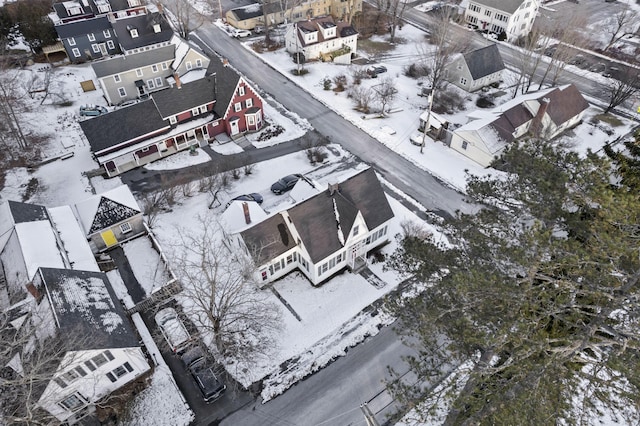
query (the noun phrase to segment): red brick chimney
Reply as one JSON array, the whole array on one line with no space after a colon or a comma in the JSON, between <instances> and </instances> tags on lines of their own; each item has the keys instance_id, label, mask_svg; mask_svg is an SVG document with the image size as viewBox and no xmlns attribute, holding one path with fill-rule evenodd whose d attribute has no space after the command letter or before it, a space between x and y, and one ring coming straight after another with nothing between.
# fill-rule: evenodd
<instances>
[{"instance_id":1,"label":"red brick chimney","mask_svg":"<svg viewBox=\"0 0 640 426\"><path fill-rule=\"evenodd\" d=\"M173 79L174 77L176 87L179 89L181 88L181 83L180 78L178 74L179 73L174 73L173 75Z\"/></svg>"},{"instance_id":2,"label":"red brick chimney","mask_svg":"<svg viewBox=\"0 0 640 426\"><path fill-rule=\"evenodd\" d=\"M540 102L539 108L535 116L532 121L531 128L530 126L530 131L533 135L537 137L541 136L543 128L542 120L547 110L550 100L549 98L543 98Z\"/></svg>"},{"instance_id":3,"label":"red brick chimney","mask_svg":"<svg viewBox=\"0 0 640 426\"><path fill-rule=\"evenodd\" d=\"M251 223L251 219L250 215L249 206L247 202L246 201L242 203L243 211L245 219L246 224L250 224Z\"/></svg>"}]
</instances>

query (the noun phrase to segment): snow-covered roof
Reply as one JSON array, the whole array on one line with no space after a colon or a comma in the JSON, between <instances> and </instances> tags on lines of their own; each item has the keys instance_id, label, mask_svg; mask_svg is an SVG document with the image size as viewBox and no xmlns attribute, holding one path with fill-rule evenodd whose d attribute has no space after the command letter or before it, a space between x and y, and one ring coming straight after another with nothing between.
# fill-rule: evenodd
<instances>
[{"instance_id":1,"label":"snow-covered roof","mask_svg":"<svg viewBox=\"0 0 640 426\"><path fill-rule=\"evenodd\" d=\"M320 183L312 180L303 178L298 180L298 181L290 192L290 196L294 201L299 202L303 201L317 194L326 189L326 185Z\"/></svg>"},{"instance_id":2,"label":"snow-covered roof","mask_svg":"<svg viewBox=\"0 0 640 426\"><path fill-rule=\"evenodd\" d=\"M429 120L428 127L432 127L436 129L441 129L442 125L448 122L444 117L432 111L429 113L428 111L424 111L420 116L420 120L426 121L429 115Z\"/></svg>"},{"instance_id":3,"label":"snow-covered roof","mask_svg":"<svg viewBox=\"0 0 640 426\"><path fill-rule=\"evenodd\" d=\"M62 206L48 209L49 214L62 242L72 269L99 272L100 270L97 264L94 256L85 236L82 231L70 206Z\"/></svg>"},{"instance_id":4,"label":"snow-covered roof","mask_svg":"<svg viewBox=\"0 0 640 426\"><path fill-rule=\"evenodd\" d=\"M232 202L221 215L220 219L227 232L231 234L239 232L253 225L266 219L268 215L265 212L255 201L240 201L237 200ZM246 202L249 210L250 222L249 224L246 223L243 205Z\"/></svg>"},{"instance_id":5,"label":"snow-covered roof","mask_svg":"<svg viewBox=\"0 0 640 426\"><path fill-rule=\"evenodd\" d=\"M32 279L40 267L64 268L65 264L57 244L55 233L49 221L41 220L43 221L25 222L16 224L15 228L29 279Z\"/></svg>"},{"instance_id":6,"label":"snow-covered roof","mask_svg":"<svg viewBox=\"0 0 640 426\"><path fill-rule=\"evenodd\" d=\"M141 210L131 192L126 185L122 185L113 189L100 194L95 195L75 205L79 220L84 230L86 235L90 235L100 230L105 229L126 219L139 214Z\"/></svg>"},{"instance_id":7,"label":"snow-covered roof","mask_svg":"<svg viewBox=\"0 0 640 426\"><path fill-rule=\"evenodd\" d=\"M176 35L175 34L169 42L175 46L175 58L172 64L172 69L176 70L182 62L184 58L187 54L189 52L190 46L188 43Z\"/></svg>"}]
</instances>

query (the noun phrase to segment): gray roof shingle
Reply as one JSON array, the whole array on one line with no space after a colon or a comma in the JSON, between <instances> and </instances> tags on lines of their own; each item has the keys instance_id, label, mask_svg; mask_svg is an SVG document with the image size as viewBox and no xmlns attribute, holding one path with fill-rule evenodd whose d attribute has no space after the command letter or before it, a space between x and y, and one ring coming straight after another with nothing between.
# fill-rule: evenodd
<instances>
[{"instance_id":1,"label":"gray roof shingle","mask_svg":"<svg viewBox=\"0 0 640 426\"><path fill-rule=\"evenodd\" d=\"M240 79L240 75L230 66L225 64L221 57L212 57L209 64L207 71L208 74L215 74L214 79L216 102L214 106L214 111L219 117L223 117L234 96L236 88Z\"/></svg>"},{"instance_id":2,"label":"gray roof shingle","mask_svg":"<svg viewBox=\"0 0 640 426\"><path fill-rule=\"evenodd\" d=\"M241 232L241 235L247 247L258 264L263 264L295 247L297 244L289 230L284 218L281 214L276 214Z\"/></svg>"},{"instance_id":3,"label":"gray roof shingle","mask_svg":"<svg viewBox=\"0 0 640 426\"><path fill-rule=\"evenodd\" d=\"M473 0L469 3L475 3L479 4L502 11L506 12L510 14L514 13L524 2L524 0Z\"/></svg>"},{"instance_id":4,"label":"gray roof shingle","mask_svg":"<svg viewBox=\"0 0 640 426\"><path fill-rule=\"evenodd\" d=\"M206 77L186 83L183 83L179 89L177 86L151 93L151 97L155 103L162 117L166 119L169 117L191 109L198 106L210 103L216 100L215 87L215 78L211 75Z\"/></svg>"},{"instance_id":5,"label":"gray roof shingle","mask_svg":"<svg viewBox=\"0 0 640 426\"><path fill-rule=\"evenodd\" d=\"M175 58L174 45L170 45L134 54L120 56L91 63L91 65L97 77L100 78L151 65L167 61L171 61Z\"/></svg>"},{"instance_id":6,"label":"gray roof shingle","mask_svg":"<svg viewBox=\"0 0 640 426\"><path fill-rule=\"evenodd\" d=\"M105 15L101 17L98 17L84 20L74 21L63 24L57 25L55 27L59 37L63 39L73 37L84 35L91 33L98 33L111 28L111 24Z\"/></svg>"},{"instance_id":7,"label":"gray roof shingle","mask_svg":"<svg viewBox=\"0 0 640 426\"><path fill-rule=\"evenodd\" d=\"M488 76L504 69L505 67L498 48L496 44L491 44L491 45L466 53L463 55L472 77L475 80Z\"/></svg>"},{"instance_id":8,"label":"gray roof shingle","mask_svg":"<svg viewBox=\"0 0 640 426\"><path fill-rule=\"evenodd\" d=\"M17 202L9 200L8 203L10 211L15 224L21 223L45 220L49 221L50 219L47 210L45 206L28 203Z\"/></svg>"},{"instance_id":9,"label":"gray roof shingle","mask_svg":"<svg viewBox=\"0 0 640 426\"><path fill-rule=\"evenodd\" d=\"M124 50L130 50L140 47L169 41L173 35L173 31L165 18L157 12L141 15L137 15L117 20L112 25L120 44ZM132 39L130 29L137 29L138 36ZM155 33L154 26L155 24L160 25L160 32Z\"/></svg>"}]
</instances>

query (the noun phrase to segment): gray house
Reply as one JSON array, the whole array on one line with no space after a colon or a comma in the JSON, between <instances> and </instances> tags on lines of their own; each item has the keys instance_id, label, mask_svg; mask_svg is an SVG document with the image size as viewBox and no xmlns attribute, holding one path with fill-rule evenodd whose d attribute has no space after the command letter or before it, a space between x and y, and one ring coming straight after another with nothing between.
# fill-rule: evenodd
<instances>
[{"instance_id":1,"label":"gray house","mask_svg":"<svg viewBox=\"0 0 640 426\"><path fill-rule=\"evenodd\" d=\"M164 16L157 12L142 14L116 20L111 24L116 34L118 42L123 53L127 54L138 53L142 51L169 45L171 39L173 35L173 31Z\"/></svg>"},{"instance_id":2,"label":"gray house","mask_svg":"<svg viewBox=\"0 0 640 426\"><path fill-rule=\"evenodd\" d=\"M111 24L105 15L84 20L74 21L54 26L71 62L77 63L102 57L102 56L115 54L120 52Z\"/></svg>"},{"instance_id":3,"label":"gray house","mask_svg":"<svg viewBox=\"0 0 640 426\"><path fill-rule=\"evenodd\" d=\"M451 83L459 87L468 92L473 92L494 83L498 83L501 79L502 71L505 67L496 43L491 45L466 53L455 59L445 70L445 78Z\"/></svg>"}]
</instances>

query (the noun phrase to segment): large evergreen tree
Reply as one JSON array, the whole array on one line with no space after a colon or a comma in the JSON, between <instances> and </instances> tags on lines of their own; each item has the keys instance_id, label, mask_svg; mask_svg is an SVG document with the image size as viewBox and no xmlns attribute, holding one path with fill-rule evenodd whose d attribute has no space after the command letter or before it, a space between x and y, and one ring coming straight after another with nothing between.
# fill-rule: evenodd
<instances>
[{"instance_id":1,"label":"large evergreen tree","mask_svg":"<svg viewBox=\"0 0 640 426\"><path fill-rule=\"evenodd\" d=\"M640 401L639 325L640 265L640 204L638 192L610 185L611 170L607 161L590 154L587 159L540 142L513 146L503 156L504 175L497 178L470 178L467 191L471 200L486 205L477 215L460 215L447 226L448 246L406 234L389 265L430 284L419 295L398 302L396 312L409 335L419 342L420 354L410 362L423 383L432 383L446 370L465 362L472 364L465 382L457 391L435 395L430 387L393 384L394 393L422 418L441 405L443 397L451 402L445 425L507 425L577 424L594 417L601 406L609 407L626 421L638 423L637 410L625 410ZM433 404L423 403L428 396Z\"/></svg>"}]
</instances>

